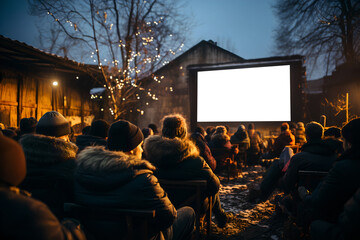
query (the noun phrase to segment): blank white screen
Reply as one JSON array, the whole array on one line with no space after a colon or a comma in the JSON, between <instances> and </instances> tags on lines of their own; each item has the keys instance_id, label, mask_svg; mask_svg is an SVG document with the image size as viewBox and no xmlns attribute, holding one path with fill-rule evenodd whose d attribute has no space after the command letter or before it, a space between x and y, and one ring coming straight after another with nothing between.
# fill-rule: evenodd
<instances>
[{"instance_id":1,"label":"blank white screen","mask_svg":"<svg viewBox=\"0 0 360 240\"><path fill-rule=\"evenodd\" d=\"M197 122L230 122L281 121L291 121L290 83L290 65L259 67L206 71L199 71L197 74Z\"/></svg>"}]
</instances>

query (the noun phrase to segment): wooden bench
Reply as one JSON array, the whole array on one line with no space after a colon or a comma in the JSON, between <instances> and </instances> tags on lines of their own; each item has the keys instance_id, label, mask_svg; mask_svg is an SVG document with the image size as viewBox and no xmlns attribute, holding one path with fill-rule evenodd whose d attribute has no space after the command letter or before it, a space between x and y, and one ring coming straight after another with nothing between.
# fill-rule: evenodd
<instances>
[{"instance_id":1,"label":"wooden bench","mask_svg":"<svg viewBox=\"0 0 360 240\"><path fill-rule=\"evenodd\" d=\"M196 239L200 238L200 221L204 197L204 193L207 187L207 180L173 180L159 179L159 182L162 188L167 192L170 190L176 191L179 190L191 190L195 191L195 194L191 196L178 206L175 206L178 208L186 206L193 206L193 203L195 203L195 208L194 210L196 214ZM207 236L209 236L211 232L212 205L212 196L206 197L208 200L209 206L205 214L207 226L206 230L207 232ZM169 197L171 201L171 196L169 196Z\"/></svg>"},{"instance_id":2,"label":"wooden bench","mask_svg":"<svg viewBox=\"0 0 360 240\"><path fill-rule=\"evenodd\" d=\"M126 230L127 232L118 237L119 239L132 240L138 239L140 240L144 239L148 239L149 228L148 223L155 218L155 210L124 209L114 208L110 208L90 207L77 204L73 203L64 203L64 210L67 215L71 217L79 220L81 224L83 224L86 230L91 234L91 227L87 227L87 220L101 220L117 222L122 222L126 223Z\"/></svg>"}]
</instances>

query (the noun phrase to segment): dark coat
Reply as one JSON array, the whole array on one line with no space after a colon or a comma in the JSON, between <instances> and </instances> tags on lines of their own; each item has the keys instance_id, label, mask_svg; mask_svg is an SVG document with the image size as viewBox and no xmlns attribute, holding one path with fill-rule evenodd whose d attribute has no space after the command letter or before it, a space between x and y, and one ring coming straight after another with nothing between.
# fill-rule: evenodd
<instances>
[{"instance_id":1,"label":"dark coat","mask_svg":"<svg viewBox=\"0 0 360 240\"><path fill-rule=\"evenodd\" d=\"M78 165L75 175L74 195L76 203L88 206L100 207L138 209L147 210L155 210L155 221L151 230L158 231L163 230L171 226L177 215L176 209L172 204L164 191L159 184L158 180L153 174L155 167L145 160L138 159L134 156L129 156L122 152L109 151L100 146L94 146L85 149L79 153L77 161ZM104 238L119 235L123 230L114 222L110 223L108 222L95 221L96 230L91 233Z\"/></svg>"},{"instance_id":2,"label":"dark coat","mask_svg":"<svg viewBox=\"0 0 360 240\"><path fill-rule=\"evenodd\" d=\"M239 131L238 129L238 131L234 133L235 134L231 136L230 139L231 144L238 144L239 146L239 150L242 151L246 151L250 146L250 140L246 131Z\"/></svg>"},{"instance_id":3,"label":"dark coat","mask_svg":"<svg viewBox=\"0 0 360 240\"><path fill-rule=\"evenodd\" d=\"M214 157L213 157L210 149L203 135L199 133L193 133L190 138L195 144L198 148L200 153L200 156L204 158L204 159L213 171L216 169L216 161Z\"/></svg>"},{"instance_id":4,"label":"dark coat","mask_svg":"<svg viewBox=\"0 0 360 240\"><path fill-rule=\"evenodd\" d=\"M107 144L107 143L106 139L100 137L89 135L79 135L76 139L76 145L78 146L79 150L78 150L79 152L83 150L85 147L90 146L106 146Z\"/></svg>"},{"instance_id":5,"label":"dark coat","mask_svg":"<svg viewBox=\"0 0 360 240\"><path fill-rule=\"evenodd\" d=\"M347 240L357 240L360 238L360 234L359 230L360 226L360 188L351 199L345 204L344 209L340 215L336 224L332 224L324 221L319 220L312 223L311 228L311 235L312 239L317 240L340 240L338 239Z\"/></svg>"},{"instance_id":6,"label":"dark coat","mask_svg":"<svg viewBox=\"0 0 360 240\"><path fill-rule=\"evenodd\" d=\"M358 188L360 188L360 147L353 147L349 150L345 151L337 160L327 176L324 180L315 190L312 194L305 199L306 204L314 208L317 218L328 221L333 222L336 220L343 208L345 202L353 196Z\"/></svg>"},{"instance_id":7,"label":"dark coat","mask_svg":"<svg viewBox=\"0 0 360 240\"><path fill-rule=\"evenodd\" d=\"M63 217L63 203L66 202L72 201L73 191L73 176L76 165L75 163L76 153L78 149L75 144L65 141L61 139L42 135L24 135L20 140L20 144L22 145L26 158L27 174L25 179L20 186L31 193L33 197L47 204L54 214L60 219Z\"/></svg>"},{"instance_id":8,"label":"dark coat","mask_svg":"<svg viewBox=\"0 0 360 240\"><path fill-rule=\"evenodd\" d=\"M205 193L206 196L213 196L219 192L220 182L218 178L212 171L210 167L200 155L194 144L188 140L182 140L177 138L171 139L159 136L152 136L147 138L144 145L146 154L149 161L153 163L157 168L155 174L159 179L176 180L207 180L207 189ZM168 191L170 199L176 207L181 205L193 192L172 192Z\"/></svg>"},{"instance_id":9,"label":"dark coat","mask_svg":"<svg viewBox=\"0 0 360 240\"><path fill-rule=\"evenodd\" d=\"M337 156L336 151L334 147L323 140L318 140L314 141L310 141L304 144L302 148L300 153L295 154L290 160L291 161L283 179L284 192L289 192L293 190L297 183L300 185L302 184L298 182L298 170L321 171L329 171L333 164Z\"/></svg>"},{"instance_id":10,"label":"dark coat","mask_svg":"<svg viewBox=\"0 0 360 240\"><path fill-rule=\"evenodd\" d=\"M0 186L0 239L10 239L14 240L18 239L20 240L25 239L50 240L59 240L85 239L84 233L77 229L69 229L62 225L45 204L30 197L27 194L15 187L10 187Z\"/></svg>"}]
</instances>

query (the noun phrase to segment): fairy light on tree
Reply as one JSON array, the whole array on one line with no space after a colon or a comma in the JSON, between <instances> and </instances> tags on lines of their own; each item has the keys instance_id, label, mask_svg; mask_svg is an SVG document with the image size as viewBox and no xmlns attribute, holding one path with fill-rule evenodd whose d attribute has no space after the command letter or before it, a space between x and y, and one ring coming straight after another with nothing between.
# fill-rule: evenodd
<instances>
[{"instance_id":1,"label":"fairy light on tree","mask_svg":"<svg viewBox=\"0 0 360 240\"><path fill-rule=\"evenodd\" d=\"M152 0L143 1L135 0L124 1L114 0L85 0L70 4L65 0L31 0L31 6L34 14L45 15L55 23L55 26L62 36L57 38L59 43L64 38L72 40L72 47L87 49L90 63L96 63L103 76L99 83L107 90L103 97L108 101L110 114L115 118L124 117L140 100L151 102L143 97L142 79L149 76L158 68L167 63L183 48L187 26L185 17L179 14L179 7L182 1ZM146 97L153 101L157 100L158 96L150 92ZM154 81L161 83L162 76L157 76ZM139 113L145 113L142 108Z\"/></svg>"}]
</instances>

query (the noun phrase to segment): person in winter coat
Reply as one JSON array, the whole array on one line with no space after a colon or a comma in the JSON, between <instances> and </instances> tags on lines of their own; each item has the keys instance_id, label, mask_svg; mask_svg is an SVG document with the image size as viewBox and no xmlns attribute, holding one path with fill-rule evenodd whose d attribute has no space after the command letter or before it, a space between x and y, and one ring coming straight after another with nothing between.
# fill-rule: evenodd
<instances>
[{"instance_id":1,"label":"person in winter coat","mask_svg":"<svg viewBox=\"0 0 360 240\"><path fill-rule=\"evenodd\" d=\"M200 152L200 156L203 157L206 162L210 167L213 170L211 171L215 171L216 167L216 161L214 157L213 157L210 149L205 139L205 134L204 136L205 131L202 129L204 131L198 131L191 134L190 139L196 145Z\"/></svg>"},{"instance_id":2,"label":"person in winter coat","mask_svg":"<svg viewBox=\"0 0 360 240\"><path fill-rule=\"evenodd\" d=\"M107 142L106 140L108 135L108 130L110 126L108 122L104 120L100 119L98 120L94 120L92 123L88 134L84 135L79 135L76 140L76 144L79 148L78 152L82 151L85 147L90 146L96 145L99 146L106 146Z\"/></svg>"},{"instance_id":3,"label":"person in winter coat","mask_svg":"<svg viewBox=\"0 0 360 240\"><path fill-rule=\"evenodd\" d=\"M152 136L146 139L144 145L146 155L149 161L153 163L158 168L155 174L159 179L174 180L206 180L207 182L206 196L213 196L214 201L213 206L213 212L218 222L218 226L224 227L229 217L221 207L221 205L218 193L219 192L220 182L218 178L212 171L210 167L200 155L198 150L192 142L187 139L187 128L185 119L180 114L165 116L162 121L162 136ZM171 201L177 206L181 205L188 197L193 195L192 191L186 192L168 192Z\"/></svg>"},{"instance_id":4,"label":"person in winter coat","mask_svg":"<svg viewBox=\"0 0 360 240\"><path fill-rule=\"evenodd\" d=\"M300 145L301 147L305 142L306 144L306 139L304 123L302 122L298 122L297 125L295 133L295 143Z\"/></svg>"},{"instance_id":5,"label":"person in winter coat","mask_svg":"<svg viewBox=\"0 0 360 240\"><path fill-rule=\"evenodd\" d=\"M239 129L231 136L230 140L231 144L238 144L239 146L240 151L246 151L250 146L250 140L247 133L244 125L241 125L237 128Z\"/></svg>"},{"instance_id":6,"label":"person in winter coat","mask_svg":"<svg viewBox=\"0 0 360 240\"><path fill-rule=\"evenodd\" d=\"M138 209L147 210L155 210L155 220L151 223L149 239L154 239L162 235L167 239L190 239L194 228L195 216L193 209L187 207L176 210L166 194L159 184L158 180L154 175L155 168L150 162L141 159L142 151L143 134L139 128L130 122L123 120L119 120L110 126L108 138L108 150L101 146L88 147L79 153L77 160L77 167L75 175L75 183L74 188L75 202L82 205L93 207ZM124 230L118 222L113 222L90 219L84 224L97 239L111 239L124 233Z\"/></svg>"},{"instance_id":7,"label":"person in winter coat","mask_svg":"<svg viewBox=\"0 0 360 240\"><path fill-rule=\"evenodd\" d=\"M280 135L276 138L274 143L273 148L272 154L271 154L273 158L278 158L286 145L294 145L295 143L295 137L291 132L289 128L289 124L287 123L282 123L281 127L281 131Z\"/></svg>"},{"instance_id":8,"label":"person in winter coat","mask_svg":"<svg viewBox=\"0 0 360 240\"><path fill-rule=\"evenodd\" d=\"M325 221L319 220L314 221L311 225L311 239L316 240L358 240L360 235L359 233L360 223L360 189L358 189L354 196L345 203L343 210L338 219L336 223L330 223Z\"/></svg>"},{"instance_id":9,"label":"person in winter coat","mask_svg":"<svg viewBox=\"0 0 360 240\"><path fill-rule=\"evenodd\" d=\"M327 144L326 141L322 140L323 134L323 128L318 122L311 122L306 125L306 129L305 131L308 141L300 150L300 152L292 156L285 166L279 162L274 162L267 171L260 185L260 197L263 201L267 199L276 187L280 187L286 193L292 191L296 184L302 184L298 182L298 170L325 171L329 171L336 157L335 148L331 145Z\"/></svg>"},{"instance_id":10,"label":"person in winter coat","mask_svg":"<svg viewBox=\"0 0 360 240\"><path fill-rule=\"evenodd\" d=\"M228 134L227 130L225 126L217 126L209 144L212 154L216 160L217 164L216 174L217 173L218 173L222 170L227 168L227 159L230 158L238 153L238 148L233 147L230 141L230 138ZM232 163L230 164L234 164L236 163Z\"/></svg>"},{"instance_id":11,"label":"person in winter coat","mask_svg":"<svg viewBox=\"0 0 360 240\"><path fill-rule=\"evenodd\" d=\"M263 143L259 135L255 130L255 126L252 123L248 125L248 134L250 141L250 148L248 149L247 156L247 163L250 164L256 164L260 157L263 147Z\"/></svg>"},{"instance_id":12,"label":"person in winter coat","mask_svg":"<svg viewBox=\"0 0 360 240\"><path fill-rule=\"evenodd\" d=\"M283 171L286 172L283 178L283 182L284 192L288 193L293 190L297 183L301 185L298 181L298 172L301 170L318 171L322 171L326 172L330 170L337 156L336 152L336 148L325 140L322 140L323 134L323 128L320 123L315 122L311 122L306 125L306 129L305 131L308 142L303 145L300 153L295 154L288 162L289 165L284 167Z\"/></svg>"},{"instance_id":13,"label":"person in winter coat","mask_svg":"<svg viewBox=\"0 0 360 240\"><path fill-rule=\"evenodd\" d=\"M341 212L346 201L352 197L360 186L360 117L351 121L343 127L342 134L344 141L344 153L338 158L326 177L318 186L312 194L303 197L306 205L313 208L315 212L315 216L314 219L320 219L334 223Z\"/></svg>"},{"instance_id":14,"label":"person in winter coat","mask_svg":"<svg viewBox=\"0 0 360 240\"><path fill-rule=\"evenodd\" d=\"M344 151L343 145L343 141L341 139L341 129L333 126L334 127L330 127L325 131L324 132L324 139L327 140L328 143L334 145L334 146L336 149L338 155L340 156Z\"/></svg>"},{"instance_id":15,"label":"person in winter coat","mask_svg":"<svg viewBox=\"0 0 360 240\"><path fill-rule=\"evenodd\" d=\"M70 125L63 115L55 111L44 113L36 125L36 134L26 134L19 140L24 150L27 164L27 175L25 179L21 184L21 188L31 192L33 197L47 204L54 214L60 219L64 216L63 207L63 203L71 201L73 194L73 176L76 164L75 163L76 154L78 149L77 146L69 141L68 134L70 134Z\"/></svg>"},{"instance_id":16,"label":"person in winter coat","mask_svg":"<svg viewBox=\"0 0 360 240\"><path fill-rule=\"evenodd\" d=\"M24 153L20 145L12 139L4 136L0 136L0 223L0 239L9 239L16 240L29 239L46 240L50 239L57 240L86 240L85 236L81 229L73 222L69 220L64 221L62 225L45 204L30 197L29 193L20 189L17 187L25 177L26 173L26 165Z\"/></svg>"}]
</instances>

